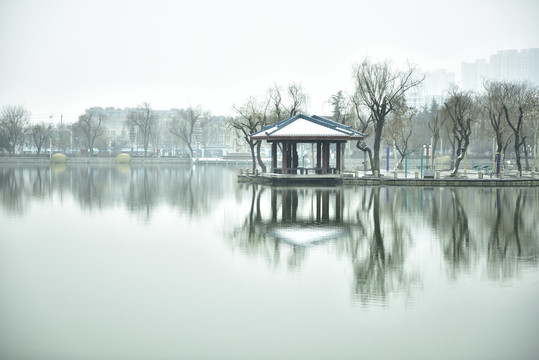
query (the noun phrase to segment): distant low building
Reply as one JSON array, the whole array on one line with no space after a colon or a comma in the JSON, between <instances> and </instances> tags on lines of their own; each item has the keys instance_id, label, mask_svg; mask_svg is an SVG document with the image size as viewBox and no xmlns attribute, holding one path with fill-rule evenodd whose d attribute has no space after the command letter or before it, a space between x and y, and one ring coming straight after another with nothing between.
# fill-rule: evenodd
<instances>
[{"instance_id":1,"label":"distant low building","mask_svg":"<svg viewBox=\"0 0 539 360\"><path fill-rule=\"evenodd\" d=\"M197 125L194 130L192 146L197 152L204 153L207 149L210 155L214 156L219 153L226 153L232 148L233 134L227 127L227 119L223 116L212 116L201 124ZM105 115L102 125L107 128L108 134L111 140L121 137L126 139L135 138L135 142L138 142L135 134L130 134L130 131L136 133L136 129L130 130L128 121L129 112L137 108L93 107L85 110L90 111L99 112ZM158 121L159 125L154 128L160 135L150 140L158 142L151 144L155 149L168 154L182 154L184 149L177 145L182 142L170 133L168 129L170 123L174 116L178 116L179 109L171 109L167 110L152 110Z\"/></svg>"}]
</instances>

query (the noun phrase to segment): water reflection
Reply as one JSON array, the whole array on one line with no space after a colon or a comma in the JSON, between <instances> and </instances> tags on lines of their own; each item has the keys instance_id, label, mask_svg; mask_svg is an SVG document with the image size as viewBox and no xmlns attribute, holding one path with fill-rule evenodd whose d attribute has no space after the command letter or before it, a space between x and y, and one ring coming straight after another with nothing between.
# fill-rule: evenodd
<instances>
[{"instance_id":1,"label":"water reflection","mask_svg":"<svg viewBox=\"0 0 539 360\"><path fill-rule=\"evenodd\" d=\"M414 290L420 287L426 274L420 269L426 258L440 259L449 279L456 279L474 272L486 271L489 279L501 280L516 276L522 264L536 266L539 237L537 195L538 190L533 188L501 189L454 188L443 189L359 187L355 188L284 188L248 185L237 190L251 196L249 209L242 221L238 221L230 237L233 247L241 250L250 256L261 257L274 267L283 264L290 269L297 268L323 244L326 250L349 262L354 275L353 294L362 303L376 302L383 303L395 293L410 297Z\"/></svg>"},{"instance_id":2,"label":"water reflection","mask_svg":"<svg viewBox=\"0 0 539 360\"><path fill-rule=\"evenodd\" d=\"M332 188L270 188L253 185L244 189L252 192L252 198L250 211L245 218L234 230L232 238L233 246L241 249L250 255L260 255L276 267L283 259L289 268L298 267L312 249L324 243L329 251L347 259L350 263L354 274L354 293L361 301L366 302L373 300L383 302L391 292L403 291L408 292L419 279L415 271L409 271L404 266L408 245L412 242L410 228L396 210L399 203L395 201L380 202L380 188L360 188L357 193L350 189ZM261 203L271 205L268 211L261 207Z\"/></svg>"},{"instance_id":3,"label":"water reflection","mask_svg":"<svg viewBox=\"0 0 539 360\"><path fill-rule=\"evenodd\" d=\"M214 167L170 166L159 166L131 167L126 164L112 166L92 166L53 164L53 166L33 166L29 167L17 166L0 166L0 191L2 198L1 206L11 214L24 215L32 201L47 201L56 196L62 200L71 195L83 211L96 212L109 207L121 206L146 219L150 219L159 204L167 204L190 216L196 216L211 210L213 200L222 196L231 186L233 175L222 177L220 169Z\"/></svg>"},{"instance_id":4,"label":"water reflection","mask_svg":"<svg viewBox=\"0 0 539 360\"><path fill-rule=\"evenodd\" d=\"M346 266L351 275L350 288L354 298L362 303L383 303L395 295L407 298L426 281L433 269L442 270L442 275L453 281L476 274L488 280L503 281L514 279L527 267L537 267L539 230L538 188L413 188L379 187L276 187L236 184L235 170L212 166L150 166L140 167L80 166L4 166L0 167L0 209L11 216L23 217L34 203L72 200L82 212L98 215L107 208L121 208L150 224L159 207L165 206L180 217L197 218L216 228L230 248L242 252L249 258L262 259L272 268L284 268L291 271L300 271L306 262L321 253ZM222 224L214 219L224 219Z\"/></svg>"},{"instance_id":5,"label":"water reflection","mask_svg":"<svg viewBox=\"0 0 539 360\"><path fill-rule=\"evenodd\" d=\"M251 192L251 197L249 211L242 220L238 222L231 237L232 247L240 249L251 255L260 255L274 265L278 265L283 261L291 268L298 267L304 258L307 247L323 244L327 242L340 239L351 232L354 225L343 222L343 197L340 188L312 189L280 188L250 185L240 187L239 192Z\"/></svg>"}]
</instances>

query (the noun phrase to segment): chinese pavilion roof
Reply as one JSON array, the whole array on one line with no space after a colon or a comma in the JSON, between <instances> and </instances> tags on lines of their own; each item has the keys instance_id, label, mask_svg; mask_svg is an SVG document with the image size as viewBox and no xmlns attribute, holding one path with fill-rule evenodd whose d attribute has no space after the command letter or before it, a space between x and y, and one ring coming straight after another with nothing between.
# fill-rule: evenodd
<instances>
[{"instance_id":1,"label":"chinese pavilion roof","mask_svg":"<svg viewBox=\"0 0 539 360\"><path fill-rule=\"evenodd\" d=\"M367 136L353 129L349 126L321 117L315 115L309 116L301 114L296 115L296 116L286 119L265 127L260 131L250 135L253 140L284 141L284 140L293 141L306 141L329 140L345 141L350 140L361 140Z\"/></svg>"}]
</instances>

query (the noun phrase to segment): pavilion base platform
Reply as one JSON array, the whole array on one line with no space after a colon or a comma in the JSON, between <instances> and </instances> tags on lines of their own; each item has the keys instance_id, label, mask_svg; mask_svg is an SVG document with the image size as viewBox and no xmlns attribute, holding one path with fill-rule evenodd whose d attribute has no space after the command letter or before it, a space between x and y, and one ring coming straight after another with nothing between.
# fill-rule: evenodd
<instances>
[{"instance_id":1,"label":"pavilion base platform","mask_svg":"<svg viewBox=\"0 0 539 360\"><path fill-rule=\"evenodd\" d=\"M280 174L267 173L256 175L243 173L238 175L238 182L245 182L272 185L297 185L322 186L355 185L378 186L406 186L429 187L535 187L539 187L539 179L534 177L528 177L496 179L489 179L473 177L459 178L452 178L446 177L438 179L424 178L396 178L384 176L380 177L363 176L361 177L354 177L352 173L334 174L321 175L321 174L304 175L298 174L288 174L284 175Z\"/></svg>"},{"instance_id":2,"label":"pavilion base platform","mask_svg":"<svg viewBox=\"0 0 539 360\"><path fill-rule=\"evenodd\" d=\"M244 182L252 182L264 184L279 185L311 185L332 186L340 184L342 179L341 175L335 174L311 174L307 175L295 174L284 174L264 173L256 176L248 175L239 175L237 180Z\"/></svg>"}]
</instances>

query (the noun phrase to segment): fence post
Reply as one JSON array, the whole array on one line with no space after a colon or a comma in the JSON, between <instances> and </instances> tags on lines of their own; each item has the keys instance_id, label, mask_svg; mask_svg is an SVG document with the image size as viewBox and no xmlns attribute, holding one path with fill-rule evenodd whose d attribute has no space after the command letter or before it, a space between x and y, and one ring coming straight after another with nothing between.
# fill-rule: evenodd
<instances>
[{"instance_id":1,"label":"fence post","mask_svg":"<svg viewBox=\"0 0 539 360\"><path fill-rule=\"evenodd\" d=\"M421 153L421 169L420 167L421 175L421 179L423 176L423 150Z\"/></svg>"}]
</instances>

